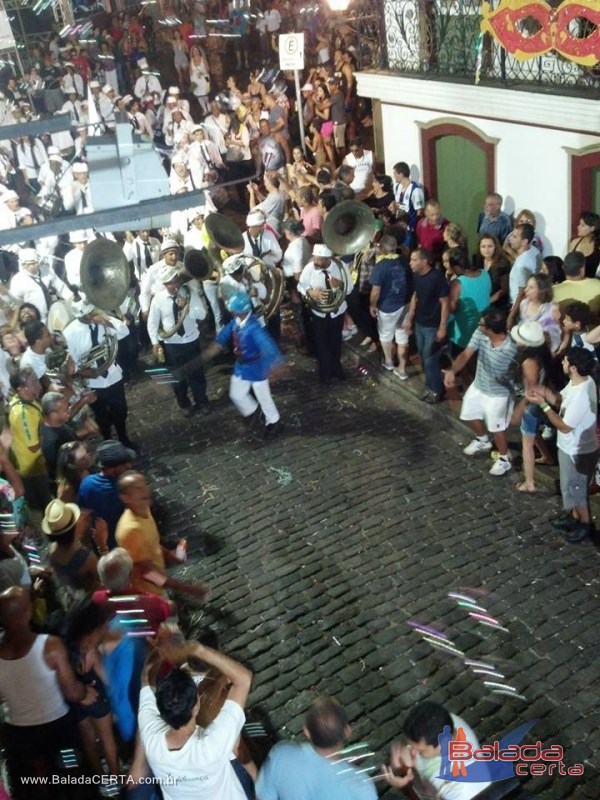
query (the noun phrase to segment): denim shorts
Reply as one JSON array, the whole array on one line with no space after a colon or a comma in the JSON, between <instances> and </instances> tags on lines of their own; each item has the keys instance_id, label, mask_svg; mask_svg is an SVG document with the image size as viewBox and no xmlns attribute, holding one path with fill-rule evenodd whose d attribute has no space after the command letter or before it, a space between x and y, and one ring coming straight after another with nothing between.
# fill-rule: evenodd
<instances>
[{"instance_id":1,"label":"denim shorts","mask_svg":"<svg viewBox=\"0 0 600 800\"><path fill-rule=\"evenodd\" d=\"M523 435L530 436L536 436L540 426L544 417L544 414L540 406L530 403L525 408L521 419L520 430Z\"/></svg>"}]
</instances>

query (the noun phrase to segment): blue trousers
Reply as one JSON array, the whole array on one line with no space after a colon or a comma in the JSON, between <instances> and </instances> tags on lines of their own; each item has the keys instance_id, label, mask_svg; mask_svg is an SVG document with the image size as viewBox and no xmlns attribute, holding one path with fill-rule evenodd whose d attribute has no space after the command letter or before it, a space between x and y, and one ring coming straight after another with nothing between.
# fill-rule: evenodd
<instances>
[{"instance_id":1,"label":"blue trousers","mask_svg":"<svg viewBox=\"0 0 600 800\"><path fill-rule=\"evenodd\" d=\"M436 341L436 337L437 327L425 327L417 323L415 326L415 334L416 344L422 363L425 376L425 382L426 386L429 390L437 395L443 394L443 380L440 366L441 344Z\"/></svg>"}]
</instances>

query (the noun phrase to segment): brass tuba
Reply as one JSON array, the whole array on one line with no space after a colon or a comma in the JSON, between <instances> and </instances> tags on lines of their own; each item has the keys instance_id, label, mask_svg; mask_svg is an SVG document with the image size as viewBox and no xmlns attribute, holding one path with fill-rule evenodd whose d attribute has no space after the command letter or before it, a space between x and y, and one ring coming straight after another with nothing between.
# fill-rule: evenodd
<instances>
[{"instance_id":1,"label":"brass tuba","mask_svg":"<svg viewBox=\"0 0 600 800\"><path fill-rule=\"evenodd\" d=\"M262 283L266 287L267 297L263 300L253 299L254 313L268 321L276 314L282 302L284 289L284 281L283 272L277 267L267 265L263 260L251 255L240 254L236 256L236 263L244 269L243 279L246 284L258 283ZM224 291L225 284L221 284L220 295L226 303L230 295L234 290Z\"/></svg>"},{"instance_id":2,"label":"brass tuba","mask_svg":"<svg viewBox=\"0 0 600 800\"><path fill-rule=\"evenodd\" d=\"M89 243L84 250L80 267L81 287L89 303L107 314L120 316L119 307L126 298L130 286L131 278L130 267L120 246L115 242L100 237ZM116 359L118 347L118 338L109 325L105 324L105 337L103 341L90 349L78 365L78 370L93 370L97 376L108 370Z\"/></svg>"},{"instance_id":3,"label":"brass tuba","mask_svg":"<svg viewBox=\"0 0 600 800\"><path fill-rule=\"evenodd\" d=\"M196 278L201 280L208 279L213 271L219 271L222 263L221 251L225 250L229 255L241 252L244 248L244 242L242 234L235 223L222 214L216 213L207 214L204 224L204 230L207 240L207 246L201 249L187 248L184 255L184 267L186 271L192 278Z\"/></svg>"},{"instance_id":4,"label":"brass tuba","mask_svg":"<svg viewBox=\"0 0 600 800\"><path fill-rule=\"evenodd\" d=\"M323 225L322 234L323 242L336 255L350 255L358 252L370 241L375 231L375 218L369 208L359 201L349 200L338 204L328 213ZM348 274L346 268L340 260L333 258L333 262L338 266L343 286L329 289L327 299L323 301L318 301L306 296L306 302L314 310L324 314L337 312L347 296L348 290Z\"/></svg>"}]
</instances>

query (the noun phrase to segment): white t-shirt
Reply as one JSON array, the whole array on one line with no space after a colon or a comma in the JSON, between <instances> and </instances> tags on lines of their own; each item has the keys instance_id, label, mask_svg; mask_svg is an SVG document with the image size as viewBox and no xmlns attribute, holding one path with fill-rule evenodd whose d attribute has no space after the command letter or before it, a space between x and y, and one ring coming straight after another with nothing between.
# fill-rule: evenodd
<instances>
[{"instance_id":1,"label":"white t-shirt","mask_svg":"<svg viewBox=\"0 0 600 800\"><path fill-rule=\"evenodd\" d=\"M411 785L421 800L470 800L475 797L488 786L490 782L469 783L465 782L449 781L439 778L441 767L441 755L428 758L418 755L415 761L415 771L417 776ZM454 732L461 726L466 734L466 740L473 745L474 749L479 748L479 742L474 732L464 720L456 715L451 714ZM471 761L465 761L465 765L467 768Z\"/></svg>"},{"instance_id":2,"label":"white t-shirt","mask_svg":"<svg viewBox=\"0 0 600 800\"><path fill-rule=\"evenodd\" d=\"M594 380L588 376L586 381L575 385L570 382L561 392L562 399L560 413L564 423L574 429L568 433L557 432L557 447L567 454L573 456L579 454L592 453L599 449L596 434L597 400L597 389Z\"/></svg>"},{"instance_id":3,"label":"white t-shirt","mask_svg":"<svg viewBox=\"0 0 600 800\"><path fill-rule=\"evenodd\" d=\"M144 686L141 691L138 718L140 736L148 762L154 774L161 782L160 787L165 800L246 800L245 794L230 762L234 758L233 749L244 724L245 716L243 709L235 702L227 699L215 720L205 729L198 728L181 749L176 751L169 751L165 737L170 728L159 715L154 694L150 687Z\"/></svg>"},{"instance_id":4,"label":"white t-shirt","mask_svg":"<svg viewBox=\"0 0 600 800\"><path fill-rule=\"evenodd\" d=\"M373 177L373 151L364 150L362 156L358 157L353 153L348 153L345 157L343 163L354 168L355 172L354 178L350 186L357 194L370 187Z\"/></svg>"},{"instance_id":5,"label":"white t-shirt","mask_svg":"<svg viewBox=\"0 0 600 800\"><path fill-rule=\"evenodd\" d=\"M20 368L30 367L34 372L37 378L40 379L45 373L47 368L46 363L46 353L41 354L35 353L29 346L21 357L20 364Z\"/></svg>"}]
</instances>

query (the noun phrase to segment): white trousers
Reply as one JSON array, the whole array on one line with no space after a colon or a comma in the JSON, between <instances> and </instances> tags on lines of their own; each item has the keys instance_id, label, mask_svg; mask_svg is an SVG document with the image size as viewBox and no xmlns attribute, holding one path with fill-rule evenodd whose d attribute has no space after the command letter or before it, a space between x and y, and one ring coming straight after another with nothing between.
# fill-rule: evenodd
<instances>
[{"instance_id":1,"label":"white trousers","mask_svg":"<svg viewBox=\"0 0 600 800\"><path fill-rule=\"evenodd\" d=\"M223 327L221 319L222 313L219 298L219 288L218 283L211 281L203 281L203 287L204 293L213 313L215 321L215 328L217 335Z\"/></svg>"},{"instance_id":2,"label":"white trousers","mask_svg":"<svg viewBox=\"0 0 600 800\"><path fill-rule=\"evenodd\" d=\"M267 425L276 423L281 418L272 398L268 380L251 382L234 375L231 377L229 397L232 401L242 416L247 417L253 414L259 405L264 415Z\"/></svg>"}]
</instances>

